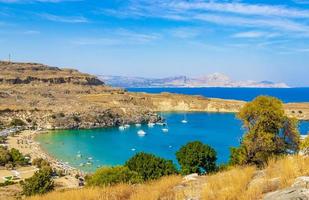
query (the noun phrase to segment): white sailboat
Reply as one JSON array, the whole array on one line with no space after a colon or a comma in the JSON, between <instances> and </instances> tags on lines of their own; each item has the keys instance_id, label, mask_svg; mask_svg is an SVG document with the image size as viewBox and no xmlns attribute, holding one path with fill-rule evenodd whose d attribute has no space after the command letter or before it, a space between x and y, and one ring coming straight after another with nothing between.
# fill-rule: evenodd
<instances>
[{"instance_id":1,"label":"white sailboat","mask_svg":"<svg viewBox=\"0 0 309 200\"><path fill-rule=\"evenodd\" d=\"M155 124L156 123L153 123L149 122L148 125L149 128L153 128Z\"/></svg>"},{"instance_id":2,"label":"white sailboat","mask_svg":"<svg viewBox=\"0 0 309 200\"><path fill-rule=\"evenodd\" d=\"M142 130L140 130L136 133L140 136L145 136L146 134L146 132Z\"/></svg>"},{"instance_id":3,"label":"white sailboat","mask_svg":"<svg viewBox=\"0 0 309 200\"><path fill-rule=\"evenodd\" d=\"M164 122L162 126L164 127L160 130L162 130L162 132L167 133L169 131L167 123L167 122L166 120L165 123Z\"/></svg>"},{"instance_id":4,"label":"white sailboat","mask_svg":"<svg viewBox=\"0 0 309 200\"><path fill-rule=\"evenodd\" d=\"M184 115L184 119L180 122L184 124L188 123L187 118L185 113Z\"/></svg>"}]
</instances>

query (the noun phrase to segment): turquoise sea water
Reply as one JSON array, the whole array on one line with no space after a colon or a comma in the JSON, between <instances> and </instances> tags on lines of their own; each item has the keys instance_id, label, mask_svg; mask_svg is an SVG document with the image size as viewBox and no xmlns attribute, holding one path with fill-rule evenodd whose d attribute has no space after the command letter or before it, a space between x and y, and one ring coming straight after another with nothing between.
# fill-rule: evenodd
<instances>
[{"instance_id":1,"label":"turquoise sea water","mask_svg":"<svg viewBox=\"0 0 309 200\"><path fill-rule=\"evenodd\" d=\"M162 126L156 125L150 129L146 124L139 128L134 125L122 132L117 128L110 128L86 130L73 130L57 131L57 134L53 133L44 134L37 137L43 148L49 152L52 156L84 171L94 171L98 166L107 166L124 164L125 161L136 153L141 151L155 154L164 158L173 160L176 164L175 152L183 145L190 141L198 140L210 145L217 151L218 163L223 163L228 161L229 155L229 148L238 145L243 132L240 121L236 119L234 114L206 113L172 113L163 114L167 121L169 132L165 134L162 130ZM300 129L303 134L309 132L309 122L301 122ZM137 131L142 129L148 134L143 137L138 136ZM93 164L81 167L80 164L89 161L90 156ZM186 117L188 124L180 123ZM81 158L77 156L80 152Z\"/></svg>"}]
</instances>

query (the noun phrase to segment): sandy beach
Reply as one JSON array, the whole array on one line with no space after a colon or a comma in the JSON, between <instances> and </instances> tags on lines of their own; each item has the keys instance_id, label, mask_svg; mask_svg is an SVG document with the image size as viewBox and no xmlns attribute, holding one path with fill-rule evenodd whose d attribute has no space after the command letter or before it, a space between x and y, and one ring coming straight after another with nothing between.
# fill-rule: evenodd
<instances>
[{"instance_id":1,"label":"sandy beach","mask_svg":"<svg viewBox=\"0 0 309 200\"><path fill-rule=\"evenodd\" d=\"M32 160L36 158L41 158L45 159L50 163L51 167L57 170L61 170L64 172L65 176L60 178L55 179L55 181L60 188L73 188L78 186L78 181L75 177L76 174L80 174L80 171L70 166L59 161L47 153L41 148L39 143L34 140L35 136L38 134L44 134L44 131L26 130L24 130L14 136L9 136L7 142L8 149L9 148L13 148L17 149L24 155L28 155L32 158L30 159Z\"/></svg>"}]
</instances>

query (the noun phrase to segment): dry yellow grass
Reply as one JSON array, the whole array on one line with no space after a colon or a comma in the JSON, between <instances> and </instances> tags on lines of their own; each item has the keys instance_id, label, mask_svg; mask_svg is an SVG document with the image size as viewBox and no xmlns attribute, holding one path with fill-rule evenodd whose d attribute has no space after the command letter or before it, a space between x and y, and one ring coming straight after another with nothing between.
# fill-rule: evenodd
<instances>
[{"instance_id":1,"label":"dry yellow grass","mask_svg":"<svg viewBox=\"0 0 309 200\"><path fill-rule=\"evenodd\" d=\"M133 186L132 185L122 184L110 187L98 188L100 187L93 188L87 187L83 189L69 190L60 192L58 191L52 192L46 195L40 196L36 196L28 198L28 200L83 200L146 200L144 199L151 200L159 199L166 200L170 200L179 199L173 189L177 185L181 182L182 178L179 176L168 176L170 177L165 177L156 181L149 182L145 184Z\"/></svg>"},{"instance_id":2,"label":"dry yellow grass","mask_svg":"<svg viewBox=\"0 0 309 200\"><path fill-rule=\"evenodd\" d=\"M87 188L75 190L70 190L61 192L56 191L43 196L30 197L29 200L112 200L177 200L186 199L183 197L196 197L198 193L202 200L257 200L262 198L265 193L290 186L298 176L309 176L309 157L299 156L288 156L283 158L271 160L265 169L259 170L252 166L242 167L235 167L228 170L204 177L200 177L199 181L186 183L186 188L175 190L175 186L182 184L182 177L178 176L171 176L162 178L158 180L135 186L122 184L116 186L100 188Z\"/></svg>"},{"instance_id":3,"label":"dry yellow grass","mask_svg":"<svg viewBox=\"0 0 309 200\"><path fill-rule=\"evenodd\" d=\"M255 200L260 199L265 193L286 187L291 186L295 179L300 176L309 176L309 157L299 156L288 156L283 158L271 160L266 168L260 171L256 171L254 167L247 167L243 168L239 167L210 176L207 178L207 182L203 190L202 195L203 199L208 200L216 199L217 200Z\"/></svg>"}]
</instances>

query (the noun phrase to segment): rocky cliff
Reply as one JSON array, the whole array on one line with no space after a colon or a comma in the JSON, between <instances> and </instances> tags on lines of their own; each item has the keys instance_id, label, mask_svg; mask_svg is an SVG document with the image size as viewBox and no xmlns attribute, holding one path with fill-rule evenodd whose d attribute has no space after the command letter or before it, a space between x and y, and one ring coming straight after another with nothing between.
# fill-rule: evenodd
<instances>
[{"instance_id":1,"label":"rocky cliff","mask_svg":"<svg viewBox=\"0 0 309 200\"><path fill-rule=\"evenodd\" d=\"M52 67L41 64L35 63L21 63L1 62L0 60L0 68L1 72L0 77L0 84L23 84L38 83L61 84L68 83L86 85L103 85L104 83L96 77L88 74L81 73L76 70L72 69L61 69L56 67Z\"/></svg>"}]
</instances>

